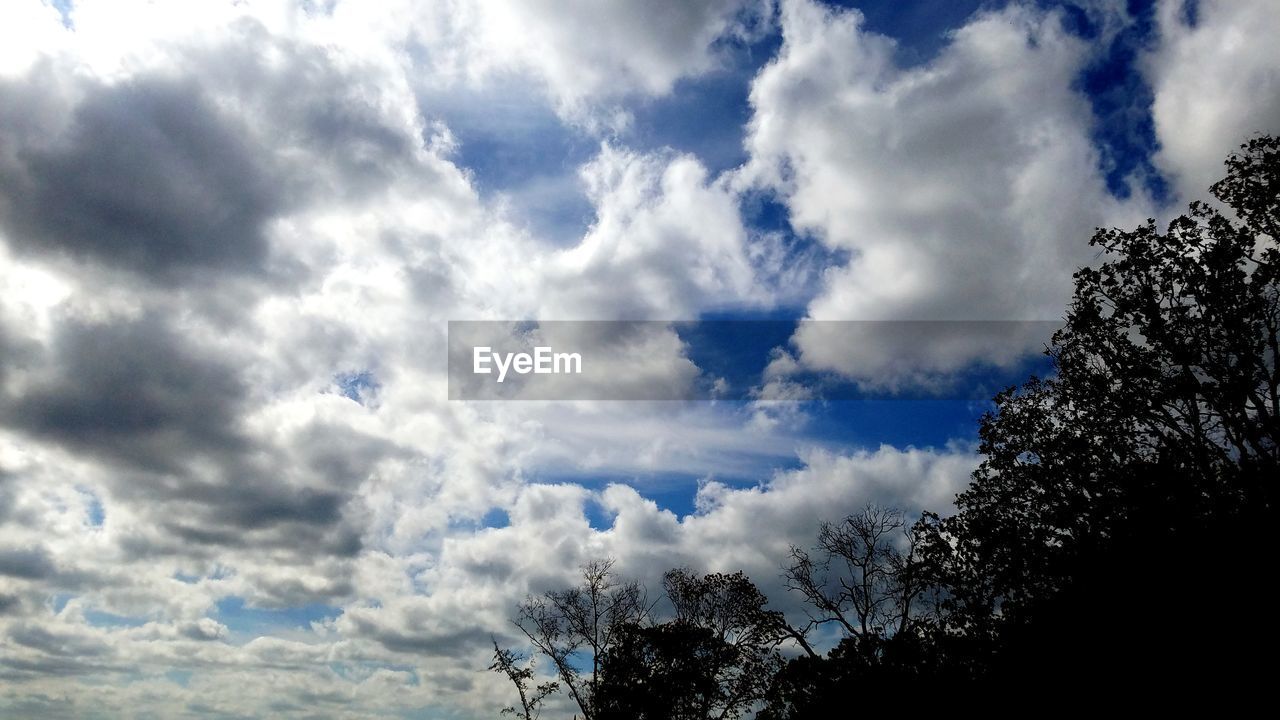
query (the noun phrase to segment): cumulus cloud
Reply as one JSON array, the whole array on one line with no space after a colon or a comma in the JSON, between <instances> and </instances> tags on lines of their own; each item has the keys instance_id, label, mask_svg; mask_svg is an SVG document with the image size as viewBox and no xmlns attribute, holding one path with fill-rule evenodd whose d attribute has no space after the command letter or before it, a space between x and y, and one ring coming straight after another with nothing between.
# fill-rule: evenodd
<instances>
[{"instance_id":1,"label":"cumulus cloud","mask_svg":"<svg viewBox=\"0 0 1280 720\"><path fill-rule=\"evenodd\" d=\"M1108 195L1090 139L1091 116L1087 102L1073 84L1085 58L1085 43L1065 32L1058 15L1016 6L979 15L957 31L938 57L923 66L903 69L894 62L894 40L866 30L857 11L835 11L806 0L783 3L781 18L784 46L754 81L748 145L753 156L740 181L768 186L785 198L792 223L830 246L850 251L850 262L827 273L820 293L807 307L813 320L955 321L976 320L1052 320L1059 316L1069 291L1070 270L1092 257L1086 242L1094 227L1121 223L1146 210L1141 198L1124 205ZM876 358L845 352L843 364L834 362L848 344L825 348L821 322L794 338L798 362L875 378ZM969 352L933 359L937 370L950 370L984 356L990 338L978 332ZM1018 338L1004 355L1035 347L1048 338Z\"/></svg>"},{"instance_id":2,"label":"cumulus cloud","mask_svg":"<svg viewBox=\"0 0 1280 720\"><path fill-rule=\"evenodd\" d=\"M606 146L581 173L597 218L587 237L569 247L531 236L480 199L466 170L455 164L449 130L422 114L406 58L385 47L395 32L372 25L348 35L327 34L349 6L316 13L252 3L235 8L202 2L186 13L142 13L132 25L93 1L75 4L65 26L50 8L11 16L52 39L5 54L0 111L0 349L2 360L0 589L6 657L0 672L25 689L3 701L8 711L74 715L91 706L205 713L369 712L436 705L489 709L476 654L529 576L564 577L561 566L440 570L445 546L497 506L517 518L525 473L561 473L702 472L713 466L747 468L733 413L627 408L609 410L472 408L445 399L444 320L457 317L694 316L707 306L768 304L734 196L692 157ZM553 95L578 101L594 93L658 92L711 61L703 53L735 9L727 5L696 11L709 30L681 24L683 57L666 57L670 44L617 61L641 74L621 84L555 87ZM320 607L320 620L288 628L288 612ZM118 691L68 677L134 677ZM669 333L655 347L679 361L679 342ZM780 440L752 457L784 457L792 448ZM245 629L236 618L265 613L267 626ZM564 433L549 433L558 413L572 420ZM342 388L350 377L365 378L362 393ZM591 531L580 515L563 528Z\"/></svg>"},{"instance_id":3,"label":"cumulus cloud","mask_svg":"<svg viewBox=\"0 0 1280 720\"><path fill-rule=\"evenodd\" d=\"M991 396L993 388L963 376L963 371L990 370L1006 373L1025 367L1029 356L1041 353L1060 323L1043 321L970 321L966 320L848 321L807 320L799 323L790 341L796 354L778 347L766 370L761 395L765 400L793 385L819 393L827 380L827 393L858 392L871 396L906 397L949 397L979 400ZM856 388L850 390L841 386L841 380L855 380Z\"/></svg>"},{"instance_id":4,"label":"cumulus cloud","mask_svg":"<svg viewBox=\"0 0 1280 720\"><path fill-rule=\"evenodd\" d=\"M574 484L529 484L520 489L509 509L508 525L448 537L431 556L371 557L361 577L362 591L378 598L349 603L342 614L281 638L262 637L237 645L234 630L199 611L220 593L213 578L194 584L172 579L151 578L143 594L165 592L192 596L194 615L169 610L142 624L88 624L91 609L146 615L140 608L94 600L92 593L72 601L50 619L30 615L5 627L6 637L14 651L6 656L0 672L35 689L67 676L136 673L150 679L108 691L99 685L78 686L76 693L58 695L78 707L94 702L110 708L136 702L152 708L173 708L176 697L185 705L259 712L266 697L288 704L290 712L316 711L317 694L337 685L353 713L443 701L482 715L502 688L475 670L482 667L490 633L509 634L506 617L526 592L539 592L572 582L578 563L597 557L617 557L620 571L652 583L673 563L704 571L747 569L782 608L793 607L777 579L777 561L791 544L808 544L819 520L834 520L868 502L943 509L975 461L965 448L939 451L881 449L851 455L812 451L801 469L780 473L763 483L738 488L710 480L699 488L696 514L680 518L628 487L614 484L593 491ZM363 696L361 677L337 677L323 669L333 663L371 663L415 668L390 678L398 696L377 701ZM265 672L277 678L275 693L250 682L231 698L217 693L228 683ZM175 666L195 674L184 688L163 678ZM593 527L587 516L592 503L609 518L604 526Z\"/></svg>"},{"instance_id":5,"label":"cumulus cloud","mask_svg":"<svg viewBox=\"0 0 1280 720\"><path fill-rule=\"evenodd\" d=\"M923 66L903 69L894 62L895 41L866 30L857 11L838 12L803 0L783 4L781 24L785 42L778 56L754 81L748 142L753 157L740 181L768 186L786 199L793 224L832 246L851 251L850 262L827 273L821 292L807 307L813 320L885 320L858 325L859 332L820 322L802 324L775 376L808 370L834 371L875 387L929 386L977 360L1002 365L1044 347L1051 324L951 323L933 333L899 321L1054 321L1069 293L1070 271L1093 260L1087 240L1095 227L1131 226L1144 217L1169 214L1141 191L1141 178L1129 178L1135 195L1123 201L1108 194L1098 153L1092 144L1097 122L1080 90L1079 75L1090 60L1086 43L1066 31L1060 14L1015 6L978 15L956 33L938 57ZM1158 167L1172 179L1178 201L1200 197L1220 175L1222 157L1251 134L1270 131L1280 123L1277 63L1261 29L1276 23L1263 3L1161 3L1156 42L1142 60L1142 73L1153 88ZM901 339L909 336L927 340L904 354Z\"/></svg>"},{"instance_id":6,"label":"cumulus cloud","mask_svg":"<svg viewBox=\"0 0 1280 720\"><path fill-rule=\"evenodd\" d=\"M1267 39L1280 32L1280 20L1271 4L1263 0L1244 1L1210 0L1196 3L1192 14L1180 3L1162 3L1159 14L1160 44L1147 56L1145 74L1151 81L1155 97L1152 112L1161 147L1155 161L1171 178L1181 200L1203 198L1209 186L1223 176L1222 159L1252 135L1274 132L1280 125L1280 49Z\"/></svg>"},{"instance_id":7,"label":"cumulus cloud","mask_svg":"<svg viewBox=\"0 0 1280 720\"><path fill-rule=\"evenodd\" d=\"M780 565L791 545L810 545L819 522L839 520L872 502L913 513L925 509L947 512L956 491L962 488L977 461L969 448L960 446L936 450L898 449L887 446L850 455L816 449L805 451L801 468L777 473L761 482L743 486L708 479L697 488L695 513L682 517L662 508L630 486L613 483L593 493L575 485L531 485L522 490L510 512L510 525L451 540L442 548L440 568L427 573L427 578L444 574L450 588L470 587L475 581L454 582L458 574L471 574L516 590L505 601L521 598L523 589L539 592L571 584L580 563L598 557L617 557L619 571L653 582L668 568L685 565L701 572L745 570L784 608L798 609L780 583ZM589 526L585 507L594 502L606 513L608 525L597 530ZM502 601L499 597L496 609L501 616Z\"/></svg>"},{"instance_id":8,"label":"cumulus cloud","mask_svg":"<svg viewBox=\"0 0 1280 720\"><path fill-rule=\"evenodd\" d=\"M0 146L22 145L0 169L0 194L6 199L2 217L17 248L93 256L97 260L172 279L220 269L260 269L267 253L263 225L282 204L279 181L269 176L251 147L242 139L246 131L222 116L194 83L147 79L118 86L89 88L74 110L62 138L0 138ZM30 88L5 88L1 102L14 107L26 106L21 97L37 91ZM36 123L18 121L18 127Z\"/></svg>"},{"instance_id":9,"label":"cumulus cloud","mask_svg":"<svg viewBox=\"0 0 1280 720\"><path fill-rule=\"evenodd\" d=\"M687 319L700 311L728 305L768 305L772 298L766 276L753 264L752 240L739 215L737 197L724 183L711 181L700 161L690 156L645 155L605 146L597 158L582 169L582 176L596 208L596 221L579 244L557 255L545 276L544 310L557 319ZM580 278L592 278L590 283L579 283Z\"/></svg>"},{"instance_id":10,"label":"cumulus cloud","mask_svg":"<svg viewBox=\"0 0 1280 720\"><path fill-rule=\"evenodd\" d=\"M456 73L476 80L504 73L526 74L540 82L559 111L568 118L609 131L626 125L627 112L615 103L629 95L663 95L678 81L717 67L715 44L724 37L756 37L768 26L770 2L759 0L717 0L598 3L587 1L569 3L534 0L515 2L475 1L436 7L429 3L415 4L411 11L416 30L429 42L426 52L436 66L446 70L445 79Z\"/></svg>"}]
</instances>

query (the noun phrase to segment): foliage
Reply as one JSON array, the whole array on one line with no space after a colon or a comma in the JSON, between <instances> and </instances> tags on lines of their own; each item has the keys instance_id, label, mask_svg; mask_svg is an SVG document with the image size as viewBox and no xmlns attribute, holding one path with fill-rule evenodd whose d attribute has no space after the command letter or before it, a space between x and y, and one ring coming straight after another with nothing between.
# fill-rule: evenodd
<instances>
[{"instance_id":1,"label":"foliage","mask_svg":"<svg viewBox=\"0 0 1280 720\"><path fill-rule=\"evenodd\" d=\"M776 646L793 631L785 627L781 613L767 609L767 600L743 573L696 575L682 568L667 572L662 584L673 618L662 623L654 622L646 591L638 582L621 580L614 574L612 561L594 561L582 566L582 581L577 587L545 593L522 602L516 622L537 652L554 666L559 682L543 683L531 692L532 666L522 666L512 651L495 646L495 662L489 669L504 673L516 687L523 709L509 708L510 712L530 720L546 696L563 686L585 720L621 717L674 719L711 718L729 720L743 716L759 705L782 662Z\"/></svg>"},{"instance_id":2,"label":"foliage","mask_svg":"<svg viewBox=\"0 0 1280 720\"><path fill-rule=\"evenodd\" d=\"M1228 161L1228 177L1211 188L1221 205L1195 202L1161 234L1152 220L1131 231L1099 230L1092 241L1107 258L1099 267L1080 269L1066 321L1048 349L1057 374L1001 393L980 427L982 461L969 488L957 498L957 515L921 525L922 553L950 594L948 631L992 638L992 671L1008 674L1033 666L1078 674L1134 663L1163 668L1188 661L1202 645L1221 643L1221 636L1181 637L1172 629L1187 623L1211 623L1219 600L1239 600L1260 589L1255 565L1274 559L1280 387L1276 364L1280 319L1276 237L1280 143L1267 136L1248 143ZM1196 568L1213 568L1199 580L1212 589L1202 596L1187 591L1186 576ZM1107 652L1081 640L1109 633Z\"/></svg>"},{"instance_id":3,"label":"foliage","mask_svg":"<svg viewBox=\"0 0 1280 720\"><path fill-rule=\"evenodd\" d=\"M818 559L793 549L787 579L812 607L811 624L837 623L845 637L830 654L795 658L775 680L763 718L828 717L868 685L978 677L1055 686L1157 675L1167 682L1245 681L1263 672L1253 658L1275 644L1276 626L1249 609L1270 592L1263 568L1274 564L1280 374L1276 366L1280 320L1277 236L1280 220L1280 141L1265 137L1251 141L1227 161L1228 176L1211 188L1218 204L1196 202L1161 233L1152 220L1133 230L1100 229L1091 241L1103 254L1099 266L1079 270L1065 323L1048 348L1056 373L999 393L979 428L981 463L950 518L927 512L898 543L883 541L898 524L874 508L818 531ZM920 588L916 601L904 601L906 587Z\"/></svg>"},{"instance_id":4,"label":"foliage","mask_svg":"<svg viewBox=\"0 0 1280 720\"><path fill-rule=\"evenodd\" d=\"M601 705L621 717L679 719L712 718L723 719L742 717L762 698L782 662L776 648L786 635L781 614L767 609L767 598L741 573L698 576L680 568L667 573L662 584L676 616L671 621L649 627L629 626L624 640L609 651L602 666Z\"/></svg>"}]
</instances>

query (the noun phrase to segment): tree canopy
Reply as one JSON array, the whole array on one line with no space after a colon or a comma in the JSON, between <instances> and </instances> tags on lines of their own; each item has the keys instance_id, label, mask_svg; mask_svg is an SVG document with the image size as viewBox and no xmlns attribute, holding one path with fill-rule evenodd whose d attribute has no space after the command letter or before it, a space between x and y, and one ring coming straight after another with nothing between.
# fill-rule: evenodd
<instances>
[{"instance_id":1,"label":"tree canopy","mask_svg":"<svg viewBox=\"0 0 1280 720\"><path fill-rule=\"evenodd\" d=\"M1097 676L1127 668L1179 673L1239 642L1218 630L1216 613L1262 589L1258 564L1273 559L1280 377L1276 365L1280 307L1276 238L1280 145L1274 137L1253 139L1227 161L1228 176L1210 189L1219 203L1195 202L1162 233L1152 220L1133 230L1100 229L1091 240L1103 253L1104 263L1075 273L1075 292L1064 323L1048 349L1056 374L1001 393L979 427L981 463L950 519L927 518L921 529L922 553L949 599L946 631L992 637L992 671ZM1216 662L1219 669L1244 659L1231 652Z\"/></svg>"}]
</instances>

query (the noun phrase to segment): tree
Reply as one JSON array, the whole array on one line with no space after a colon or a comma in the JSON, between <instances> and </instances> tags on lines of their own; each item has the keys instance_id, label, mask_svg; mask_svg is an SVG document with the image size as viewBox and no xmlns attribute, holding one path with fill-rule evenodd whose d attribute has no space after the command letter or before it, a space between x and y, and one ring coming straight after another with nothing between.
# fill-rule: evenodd
<instances>
[{"instance_id":1,"label":"tree","mask_svg":"<svg viewBox=\"0 0 1280 720\"><path fill-rule=\"evenodd\" d=\"M818 535L817 561L804 549L791 547L791 564L784 571L788 588L801 594L817 613L810 613L810 627L835 622L850 636L860 639L869 647L872 639L906 631L912 626L914 607L924 588L912 559L914 539L901 511L867 504L859 513L850 515L838 523L822 522Z\"/></svg>"},{"instance_id":2,"label":"tree","mask_svg":"<svg viewBox=\"0 0 1280 720\"><path fill-rule=\"evenodd\" d=\"M1280 225L1280 141L1265 137L1252 140L1227 161L1228 176L1211 189L1219 204L1195 202L1162 233L1152 220L1133 230L1100 229L1091 241L1103 255L1099 266L1078 270L1065 322L1046 349L1056 372L999 393L979 428L981 463L949 518L926 512L911 530L912 544L885 543L900 527L895 517L873 508L819 532L818 559L794 549L787 579L817 611L810 624L836 623L847 635L825 658L812 654L793 660L776 679L762 719L828 717L868 686L903 680L986 677L1006 682L1080 686L1154 676L1187 686L1266 679L1262 657L1278 640L1276 622L1256 604L1270 593L1267 568L1275 564L1280 397L1277 229ZM938 601L917 612L901 589L909 586ZM905 584L895 584L895 566L909 569Z\"/></svg>"},{"instance_id":3,"label":"tree","mask_svg":"<svg viewBox=\"0 0 1280 720\"><path fill-rule=\"evenodd\" d=\"M958 514L921 525L921 549L934 579L948 591L946 628L953 634L989 639L991 669L1002 674L1028 672L1104 675L1127 667L1204 667L1203 658L1213 656L1220 667L1233 663L1223 650L1238 639L1212 630L1219 617L1260 589L1257 564L1274 562L1280 389L1276 365L1280 312L1277 192L1280 188L1280 144L1272 137L1253 139L1227 161L1228 175L1210 189L1221 205L1195 202L1161 234L1152 220L1131 231L1100 229L1092 240L1106 258L1100 266L1078 270L1065 324L1047 349L1057 375L1002 392L980 426L982 463L957 501Z\"/></svg>"},{"instance_id":4,"label":"tree","mask_svg":"<svg viewBox=\"0 0 1280 720\"><path fill-rule=\"evenodd\" d=\"M937 645L930 625L933 587L928 583L915 549L916 534L900 510L870 505L838 522L821 523L813 552L793 547L784 574L788 587L805 598L809 621L798 633L801 638L820 626L835 626L843 637L827 655L819 655L806 641L802 644L805 654L790 661L773 679L760 720L833 717L849 713L850 699L857 697L857 708L867 710L877 696L865 692L870 687L941 677Z\"/></svg>"},{"instance_id":5,"label":"tree","mask_svg":"<svg viewBox=\"0 0 1280 720\"><path fill-rule=\"evenodd\" d=\"M614 573L612 559L588 562L581 569L582 582L577 586L564 590L546 592L542 596L529 598L519 606L516 624L536 650L552 662L561 683L580 710L583 720L592 720L599 717L596 710L601 660L617 640L624 627L646 623L650 609L644 589L637 581L620 581ZM589 665L591 672L585 673L578 665Z\"/></svg>"},{"instance_id":6,"label":"tree","mask_svg":"<svg viewBox=\"0 0 1280 720\"><path fill-rule=\"evenodd\" d=\"M583 566L580 585L529 598L519 606L516 623L539 654L550 660L560 683L544 683L530 690L534 669L515 653L495 645L495 660L490 669L504 673L517 688L522 706L507 711L531 720L548 694L563 686L585 720L612 718L678 720L730 720L743 716L759 705L782 662L776 646L794 631L787 628L780 613L767 609L767 599L743 573L697 575L684 568L666 572L662 586L670 606L670 619L656 623L645 589L638 582L621 580L614 574L612 561L594 561Z\"/></svg>"},{"instance_id":7,"label":"tree","mask_svg":"<svg viewBox=\"0 0 1280 720\"><path fill-rule=\"evenodd\" d=\"M619 717L670 720L728 719L741 717L762 700L782 661L776 647L786 635L782 614L767 609L767 599L743 573L696 575L685 569L675 569L664 575L663 586L675 618L649 627L631 626L607 654L601 667L600 706Z\"/></svg>"}]
</instances>

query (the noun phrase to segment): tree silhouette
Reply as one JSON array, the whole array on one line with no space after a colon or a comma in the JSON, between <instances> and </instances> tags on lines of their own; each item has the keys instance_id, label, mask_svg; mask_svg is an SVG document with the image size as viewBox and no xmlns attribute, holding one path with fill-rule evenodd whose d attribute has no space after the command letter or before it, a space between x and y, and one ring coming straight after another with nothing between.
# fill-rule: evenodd
<instances>
[{"instance_id":1,"label":"tree silhouette","mask_svg":"<svg viewBox=\"0 0 1280 720\"><path fill-rule=\"evenodd\" d=\"M1258 563L1273 562L1280 377L1276 367L1279 314L1276 237L1280 144L1265 136L1247 144L1227 161L1228 176L1211 189L1223 206L1195 202L1161 234L1152 220L1131 231L1099 230L1092 241L1107 257L1099 267L1078 270L1066 322L1048 348L1057 374L1001 393L980 428L982 463L957 501L958 514L942 521L931 515L921 526L921 553L949 593L947 631L988 644L992 671L1097 677L1136 666L1173 674L1204 667L1204 657L1220 657L1216 667L1243 673L1241 638L1213 631L1220 602L1241 602L1261 589ZM1262 621L1249 632L1274 632L1273 622Z\"/></svg>"},{"instance_id":2,"label":"tree silhouette","mask_svg":"<svg viewBox=\"0 0 1280 720\"><path fill-rule=\"evenodd\" d=\"M870 684L977 677L1057 686L1158 676L1165 682L1211 683L1261 681L1266 665L1255 660L1277 642L1275 620L1251 608L1270 592L1264 571L1276 558L1277 419L1280 415L1276 230L1280 225L1280 142L1266 136L1249 142L1227 161L1228 176L1210 189L1219 204L1196 202L1162 234L1152 220L1133 230L1098 230L1092 241L1104 258L1098 267L1078 270L1065 324L1047 348L1056 373L1000 393L980 424L982 462L949 518L926 512L910 531L915 544L885 545L881 538L897 524L874 510L819 529L819 560L793 550L787 578L817 612L812 623L837 622L847 636L826 657L810 654L794 660L777 676L762 718L829 717ZM923 597L938 598L921 612L895 610L893 547L903 548L897 561ZM908 619L895 634L884 631L895 617ZM840 580L831 583L832 560Z\"/></svg>"},{"instance_id":3,"label":"tree silhouette","mask_svg":"<svg viewBox=\"0 0 1280 720\"><path fill-rule=\"evenodd\" d=\"M912 559L914 540L901 511L868 504L863 510L837 523L823 522L819 528L816 561L806 550L791 548L791 562L784 572L788 588L801 594L817 613L811 612L809 627L837 622L848 635L859 639L869 646L872 639L906 631L913 621L913 609L925 587Z\"/></svg>"},{"instance_id":4,"label":"tree silhouette","mask_svg":"<svg viewBox=\"0 0 1280 720\"><path fill-rule=\"evenodd\" d=\"M786 626L781 613L767 609L767 599L743 573L697 575L686 569L671 569L663 578L664 595L670 606L670 619L655 623L645 589L638 582L621 580L614 574L612 561L594 561L582 567L582 582L576 587L529 598L519 606L517 623L536 651L549 660L584 720L612 718L687 720L709 718L725 720L742 717L759 705L783 661L776 647L795 632ZM522 665L522 657L495 644L495 662L489 669L504 673L516 687L523 709L512 707L507 711L531 719L546 696L556 690L556 683L544 683L531 691L533 667Z\"/></svg>"},{"instance_id":5,"label":"tree silhouette","mask_svg":"<svg viewBox=\"0 0 1280 720\"><path fill-rule=\"evenodd\" d=\"M861 697L857 707L868 710L867 687L936 675L928 655L932 646L929 622L934 592L915 553L915 534L900 510L870 504L838 522L822 522L813 552L793 547L783 573L788 587L806 600L808 623L798 632L803 636L824 625L837 628L842 638L826 656L820 655L806 641L801 645L806 654L789 662L773 679L760 720L840 716L848 713L850 697Z\"/></svg>"},{"instance_id":6,"label":"tree silhouette","mask_svg":"<svg viewBox=\"0 0 1280 720\"><path fill-rule=\"evenodd\" d=\"M782 661L776 649L786 634L781 613L767 609L767 599L743 573L698 576L685 569L675 569L664 575L663 586L675 618L652 627L629 627L625 639L608 652L602 665L601 708L608 708L617 717L667 719L738 718L754 707L764 696Z\"/></svg>"},{"instance_id":7,"label":"tree silhouette","mask_svg":"<svg viewBox=\"0 0 1280 720\"><path fill-rule=\"evenodd\" d=\"M535 720L540 717L543 700L558 689L558 683L553 681L539 684L531 688L530 686L535 674L533 662L526 662L526 658L508 649L501 648L494 638L494 660L488 669L505 675L516 686L520 702L520 707L510 706L501 710L502 715L514 715L523 720Z\"/></svg>"},{"instance_id":8,"label":"tree silhouette","mask_svg":"<svg viewBox=\"0 0 1280 720\"><path fill-rule=\"evenodd\" d=\"M593 720L599 716L596 710L601 661L625 628L644 624L648 620L650 609L644 588L637 582L620 580L613 572L613 560L596 560L581 566L581 584L569 589L545 592L542 596L529 598L519 606L515 624L526 636L538 652L552 662L561 683L580 710L583 720ZM589 673L579 666L590 666Z\"/></svg>"}]
</instances>

